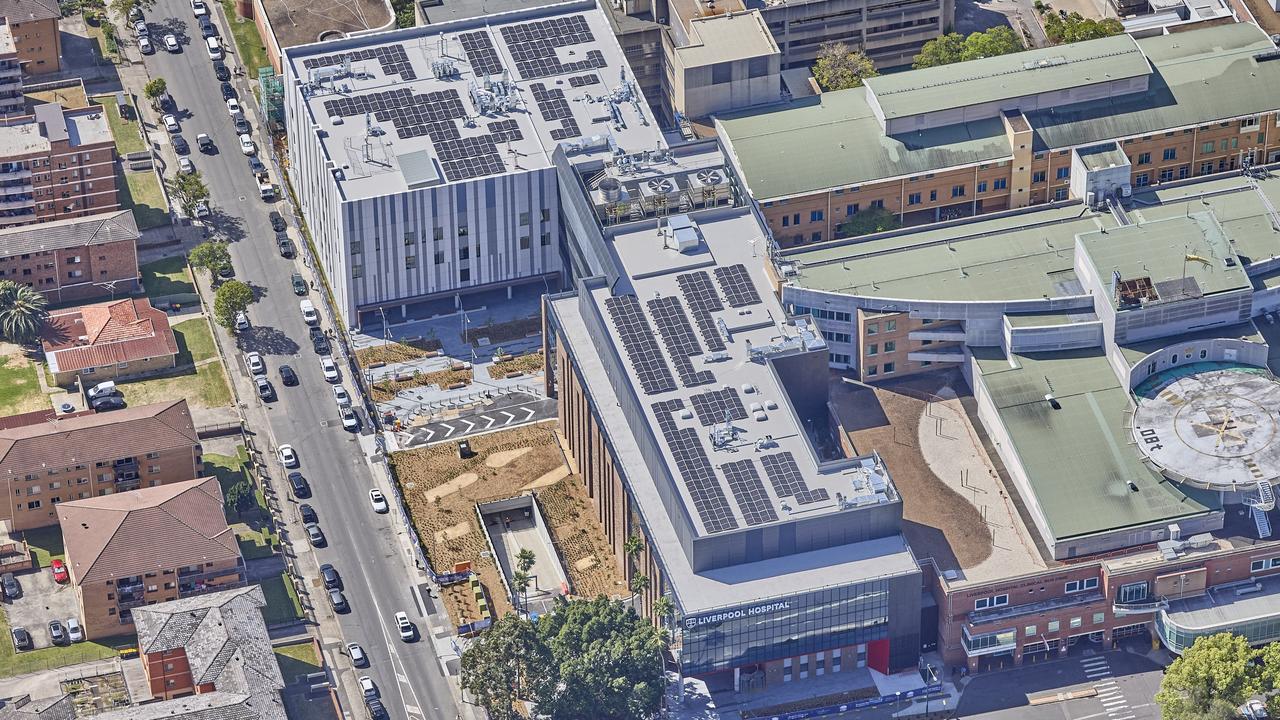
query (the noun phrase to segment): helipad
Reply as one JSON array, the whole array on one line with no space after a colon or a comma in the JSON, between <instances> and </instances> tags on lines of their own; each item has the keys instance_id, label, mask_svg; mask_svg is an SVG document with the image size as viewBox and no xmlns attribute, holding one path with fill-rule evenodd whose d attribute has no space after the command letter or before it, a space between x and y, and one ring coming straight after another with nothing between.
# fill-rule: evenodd
<instances>
[{"instance_id":1,"label":"helipad","mask_svg":"<svg viewBox=\"0 0 1280 720\"><path fill-rule=\"evenodd\" d=\"M1277 441L1277 412L1280 408L1280 384L1266 374L1241 368L1210 370L1179 378L1164 386L1151 397L1140 397L1133 419L1133 434L1139 450L1159 471L1172 480L1214 490L1246 491L1254 489L1260 479L1275 482L1280 473L1280 445Z\"/></svg>"}]
</instances>

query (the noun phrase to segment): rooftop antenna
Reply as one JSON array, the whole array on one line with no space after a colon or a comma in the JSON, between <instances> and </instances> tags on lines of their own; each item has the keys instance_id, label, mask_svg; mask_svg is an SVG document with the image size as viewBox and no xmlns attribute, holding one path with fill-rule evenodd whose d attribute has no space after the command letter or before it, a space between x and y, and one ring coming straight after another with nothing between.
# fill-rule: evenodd
<instances>
[{"instance_id":1,"label":"rooftop antenna","mask_svg":"<svg viewBox=\"0 0 1280 720\"><path fill-rule=\"evenodd\" d=\"M373 128L371 114L370 112L365 112L365 132L363 140L363 160L368 163L371 159L371 138L373 134Z\"/></svg>"}]
</instances>

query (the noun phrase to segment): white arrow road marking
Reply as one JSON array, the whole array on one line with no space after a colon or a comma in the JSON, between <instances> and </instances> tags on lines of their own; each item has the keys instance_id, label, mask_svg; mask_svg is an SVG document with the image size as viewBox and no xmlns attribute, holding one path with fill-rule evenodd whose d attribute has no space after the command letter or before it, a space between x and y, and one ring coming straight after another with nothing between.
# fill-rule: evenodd
<instances>
[{"instance_id":1,"label":"white arrow road marking","mask_svg":"<svg viewBox=\"0 0 1280 720\"><path fill-rule=\"evenodd\" d=\"M466 419L460 419L461 422L465 424L468 428L463 432L470 433L474 429L475 423L470 421Z\"/></svg>"},{"instance_id":2,"label":"white arrow road marking","mask_svg":"<svg viewBox=\"0 0 1280 720\"><path fill-rule=\"evenodd\" d=\"M506 411L500 411L502 415L504 415L508 418L505 424L509 424L515 419L515 415Z\"/></svg>"},{"instance_id":3,"label":"white arrow road marking","mask_svg":"<svg viewBox=\"0 0 1280 720\"><path fill-rule=\"evenodd\" d=\"M488 421L484 429L490 428L497 419L489 416L481 416L481 419L487 419Z\"/></svg>"},{"instance_id":4,"label":"white arrow road marking","mask_svg":"<svg viewBox=\"0 0 1280 720\"><path fill-rule=\"evenodd\" d=\"M396 677L399 682L408 683L409 679L407 675L400 673L396 673ZM405 709L408 710L408 708Z\"/></svg>"},{"instance_id":5,"label":"white arrow road marking","mask_svg":"<svg viewBox=\"0 0 1280 720\"><path fill-rule=\"evenodd\" d=\"M423 428L426 435L423 439L424 442L428 441L435 435L435 431L428 429Z\"/></svg>"},{"instance_id":6,"label":"white arrow road marking","mask_svg":"<svg viewBox=\"0 0 1280 720\"><path fill-rule=\"evenodd\" d=\"M449 424L445 423L440 423L440 426L444 428L448 428L448 431L445 435L445 437L450 437L456 429L455 427Z\"/></svg>"},{"instance_id":7,"label":"white arrow road marking","mask_svg":"<svg viewBox=\"0 0 1280 720\"><path fill-rule=\"evenodd\" d=\"M535 414L535 410L531 408L524 408L525 412L527 412L527 416L524 419L525 422L529 421L533 416Z\"/></svg>"},{"instance_id":8,"label":"white arrow road marking","mask_svg":"<svg viewBox=\"0 0 1280 720\"><path fill-rule=\"evenodd\" d=\"M423 715L419 707L412 705L406 705L405 708L406 712L411 715Z\"/></svg>"}]
</instances>

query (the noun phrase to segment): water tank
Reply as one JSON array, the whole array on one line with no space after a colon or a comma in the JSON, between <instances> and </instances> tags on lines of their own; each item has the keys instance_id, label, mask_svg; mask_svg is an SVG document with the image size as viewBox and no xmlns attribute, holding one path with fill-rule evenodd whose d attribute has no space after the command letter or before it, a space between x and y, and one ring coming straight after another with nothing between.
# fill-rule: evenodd
<instances>
[{"instance_id":1,"label":"water tank","mask_svg":"<svg viewBox=\"0 0 1280 720\"><path fill-rule=\"evenodd\" d=\"M621 198L621 186L617 178L607 177L600 181L599 188L606 202L618 202Z\"/></svg>"}]
</instances>

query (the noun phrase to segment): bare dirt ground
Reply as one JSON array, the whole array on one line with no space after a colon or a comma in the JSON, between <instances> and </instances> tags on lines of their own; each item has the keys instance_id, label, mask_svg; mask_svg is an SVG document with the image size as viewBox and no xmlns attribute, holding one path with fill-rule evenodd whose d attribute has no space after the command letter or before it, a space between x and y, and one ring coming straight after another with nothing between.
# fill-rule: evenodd
<instances>
[{"instance_id":1,"label":"bare dirt ground","mask_svg":"<svg viewBox=\"0 0 1280 720\"><path fill-rule=\"evenodd\" d=\"M626 590L578 475L569 474L551 422L469 439L474 456L462 461L452 443L393 454L392 458L397 478L429 560L438 571L450 571L457 563L472 562L496 617L512 610L497 570L475 511L476 504L522 494L531 483L552 473L564 475L559 481L533 489L541 505L551 536L576 595L589 597L618 594ZM445 605L456 624L477 620L478 609L465 584L444 592Z\"/></svg>"},{"instance_id":2,"label":"bare dirt ground","mask_svg":"<svg viewBox=\"0 0 1280 720\"><path fill-rule=\"evenodd\" d=\"M1273 9L1266 0L1243 0L1244 3L1255 18L1260 26L1270 35L1280 34L1280 14Z\"/></svg>"}]
</instances>

